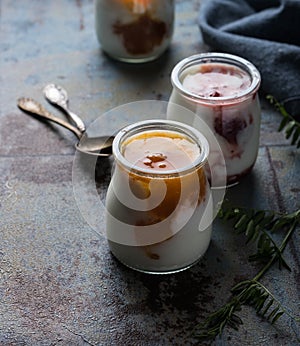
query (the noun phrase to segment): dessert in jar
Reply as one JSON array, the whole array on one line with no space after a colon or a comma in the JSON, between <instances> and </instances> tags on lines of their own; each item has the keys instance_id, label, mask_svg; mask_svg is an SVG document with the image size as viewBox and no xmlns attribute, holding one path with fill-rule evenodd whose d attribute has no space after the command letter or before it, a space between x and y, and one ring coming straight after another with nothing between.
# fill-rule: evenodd
<instances>
[{"instance_id":1,"label":"dessert in jar","mask_svg":"<svg viewBox=\"0 0 300 346\"><path fill-rule=\"evenodd\" d=\"M220 153L210 139L214 136L219 144L225 160L227 179L227 184L234 184L243 176L250 172L256 160L259 144L260 123L261 113L258 92L261 80L259 72L253 64L243 58L229 54L217 53L203 53L186 58L177 64L172 71L171 80L173 88L169 101L168 112L168 119L180 121L201 128L201 121L205 122L210 130L210 134L203 132L210 144L210 153L209 160L211 169L218 171L220 164ZM194 114L193 118L183 118L172 104L178 104L191 110Z\"/></svg>"},{"instance_id":2,"label":"dessert in jar","mask_svg":"<svg viewBox=\"0 0 300 346\"><path fill-rule=\"evenodd\" d=\"M160 56L168 47L172 38L174 22L174 0L96 0L95 5L95 22L97 38L103 50L112 57L118 60L129 62L144 62L153 60Z\"/></svg>"},{"instance_id":3,"label":"dessert in jar","mask_svg":"<svg viewBox=\"0 0 300 346\"><path fill-rule=\"evenodd\" d=\"M118 133L113 143L113 152L115 159L115 166L106 197L106 229L109 246L111 251L116 258L124 264L133 269L149 273L170 273L180 271L189 267L198 261L208 248L211 237L212 210L211 193L206 177L204 167L208 154L208 143L202 134L198 131L184 124L166 120L149 120L136 123L125 128Z\"/></svg>"}]
</instances>

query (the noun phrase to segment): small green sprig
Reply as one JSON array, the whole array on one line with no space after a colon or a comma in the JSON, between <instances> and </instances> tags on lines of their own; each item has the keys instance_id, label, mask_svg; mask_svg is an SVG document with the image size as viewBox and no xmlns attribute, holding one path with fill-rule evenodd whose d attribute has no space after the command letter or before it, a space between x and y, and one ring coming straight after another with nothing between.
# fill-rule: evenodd
<instances>
[{"instance_id":1,"label":"small green sprig","mask_svg":"<svg viewBox=\"0 0 300 346\"><path fill-rule=\"evenodd\" d=\"M195 336L202 341L206 340L209 341L214 340L217 336L222 334L223 330L227 326L237 330L243 322L237 314L241 309L243 305L249 305L253 307L259 315L265 318L272 324L276 322L284 313L300 323L300 319L292 316L281 304L267 288L259 281L276 261L281 261L281 266L289 268L286 262L283 258L283 252L290 238L300 222L300 209L290 214L280 214L272 211L250 210L243 208L229 207L226 202L218 214L222 219L233 220L234 224L234 229L239 233L243 232L246 236L248 242L257 240L257 258L261 259L261 254L263 254L264 261L268 258L267 262L254 278L240 282L231 289L232 295L228 302L219 309L208 316L204 321L196 327ZM269 234L283 228L287 229L284 238L278 247ZM267 246L263 245L267 242Z\"/></svg>"},{"instance_id":2,"label":"small green sprig","mask_svg":"<svg viewBox=\"0 0 300 346\"><path fill-rule=\"evenodd\" d=\"M272 104L276 107L283 117L278 129L278 132L284 131L286 139L290 139L292 145L296 145L297 149L298 148L300 147L300 122L296 121L294 117L288 113L283 105L276 100L273 96L269 95L268 94L267 98L270 102Z\"/></svg>"},{"instance_id":3,"label":"small green sprig","mask_svg":"<svg viewBox=\"0 0 300 346\"><path fill-rule=\"evenodd\" d=\"M289 314L281 305L280 303L266 287L259 282L254 279L250 280L241 282L231 289L234 294L241 294L240 299L243 303L254 307L257 313L268 320L273 324L277 321L280 316L285 313Z\"/></svg>"},{"instance_id":4,"label":"small green sprig","mask_svg":"<svg viewBox=\"0 0 300 346\"><path fill-rule=\"evenodd\" d=\"M267 210L257 210L238 207L232 207L229 203L224 202L219 212L218 217L224 220L231 220L233 224L233 229L239 234L245 233L246 239L246 243L256 243L257 251L256 253L249 256L249 260L259 262L265 263L276 253L277 258L280 270L283 266L290 271L290 269L279 248L276 244L272 237L272 234L291 224L295 220L300 220L300 210L290 214L282 214Z\"/></svg>"}]
</instances>

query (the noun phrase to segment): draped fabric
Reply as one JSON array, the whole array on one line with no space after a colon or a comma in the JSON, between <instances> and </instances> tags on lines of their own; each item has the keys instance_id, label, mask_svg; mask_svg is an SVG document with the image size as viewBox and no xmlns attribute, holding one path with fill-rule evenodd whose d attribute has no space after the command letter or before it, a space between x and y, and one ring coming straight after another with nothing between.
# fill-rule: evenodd
<instances>
[{"instance_id":1,"label":"draped fabric","mask_svg":"<svg viewBox=\"0 0 300 346\"><path fill-rule=\"evenodd\" d=\"M300 0L202 0L198 20L204 42L214 50L238 55L251 61L259 70L262 76L261 92L265 94L271 94L279 101L287 106L292 114L300 114Z\"/></svg>"}]
</instances>

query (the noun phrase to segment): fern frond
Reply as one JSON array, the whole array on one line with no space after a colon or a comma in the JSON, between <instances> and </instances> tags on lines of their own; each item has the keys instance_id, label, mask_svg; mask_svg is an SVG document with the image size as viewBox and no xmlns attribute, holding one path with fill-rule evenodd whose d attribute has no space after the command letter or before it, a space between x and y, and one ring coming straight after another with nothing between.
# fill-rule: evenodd
<instances>
[{"instance_id":1,"label":"fern frond","mask_svg":"<svg viewBox=\"0 0 300 346\"><path fill-rule=\"evenodd\" d=\"M255 280L249 280L241 283L232 288L233 294L237 295L241 304L246 305L252 306L256 311L256 313L262 317L267 319L271 324L275 323L278 318L285 313L289 315L289 313L273 295L268 289L259 282Z\"/></svg>"},{"instance_id":2,"label":"fern frond","mask_svg":"<svg viewBox=\"0 0 300 346\"><path fill-rule=\"evenodd\" d=\"M241 310L241 306L239 300L233 297L228 303L223 306L218 310L207 317L205 321L197 326L195 331L195 335L200 341L207 340L214 340L218 335L222 334L225 327L227 325L236 330L238 330L239 325L243 324L241 319L237 314L236 316L236 311Z\"/></svg>"},{"instance_id":3,"label":"fern frond","mask_svg":"<svg viewBox=\"0 0 300 346\"><path fill-rule=\"evenodd\" d=\"M300 210L297 210L293 213L284 215L270 211L258 210L260 211L249 210L242 208L231 207L224 203L219 213L219 218L227 220L232 220L236 229L240 232L244 232L250 241L257 240L257 252L254 256L263 256L268 254L269 260L267 264L261 269L253 279L243 281L234 286L231 291L232 295L228 302L224 304L221 308L207 316L203 323L197 325L194 332L195 336L201 341L207 340L211 341L221 334L226 326L230 327L237 330L243 322L237 314L243 305L248 305L253 307L259 315L265 318L273 325L283 314L286 314L296 321L300 323L300 318L292 316L281 304L267 288L259 281L262 277L277 260L283 265L288 266L284 260L282 254L291 236L300 222ZM282 227L289 227L279 247L274 242L266 230L271 233L282 229Z\"/></svg>"},{"instance_id":4,"label":"fern frond","mask_svg":"<svg viewBox=\"0 0 300 346\"><path fill-rule=\"evenodd\" d=\"M283 267L289 270L290 269L280 250L273 239L271 234L289 227L294 222L300 222L300 210L290 214L281 214L273 211L249 209L231 206L228 202L224 202L218 214L219 218L232 221L235 232L239 234L244 234L246 237L246 244L251 243L256 244L256 253L249 256L249 260L258 262L265 263L275 254L277 255L280 269Z\"/></svg>"}]
</instances>

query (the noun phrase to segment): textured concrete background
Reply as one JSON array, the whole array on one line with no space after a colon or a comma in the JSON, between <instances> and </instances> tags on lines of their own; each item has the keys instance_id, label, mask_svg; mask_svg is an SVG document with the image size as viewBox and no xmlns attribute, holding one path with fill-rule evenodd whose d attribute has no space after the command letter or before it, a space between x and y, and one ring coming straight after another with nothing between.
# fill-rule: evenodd
<instances>
[{"instance_id":1,"label":"textured concrete background","mask_svg":"<svg viewBox=\"0 0 300 346\"><path fill-rule=\"evenodd\" d=\"M94 28L94 5L92 0L63 0L51 1L29 0L1 0L0 11L1 89L0 118L0 345L196 345L197 341L191 335L193 328L210 312L222 305L230 295L229 291L233 284L257 272L258 267L247 263L248 248L243 245L244 239L233 234L221 223L215 223L212 242L203 260L191 269L175 275L163 276L150 276L134 272L121 265L111 256L104 238L94 233L80 213L73 194L72 171L75 138L71 133L54 125L39 121L19 111L15 101L22 96L33 96L60 117L60 112L47 104L43 99L41 90L49 81L63 85L69 92L71 108L81 115L87 125L105 111L127 102L147 99L168 100L171 89L169 72L181 58L210 49L203 44L196 22L200 2L188 0L176 1L176 28L170 51L157 61L146 65L134 66L112 61L103 54L96 39ZM288 145L282 134L276 132L281 117L262 99L263 113L259 156L252 174L239 185L229 190L229 198L244 205L290 211L299 208L300 185L299 180L299 151ZM240 314L245 322L238 331L226 330L221 338L215 341L214 345L298 345L300 336L299 327L284 316L274 327L257 317L251 308L243 308ZM300 268L298 231L286 250L286 257L292 268L291 273L273 268L263 281L289 310L299 314ZM105 195L108 180L101 172L98 193Z\"/></svg>"}]
</instances>

